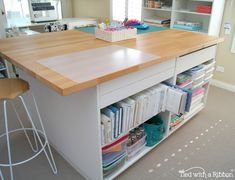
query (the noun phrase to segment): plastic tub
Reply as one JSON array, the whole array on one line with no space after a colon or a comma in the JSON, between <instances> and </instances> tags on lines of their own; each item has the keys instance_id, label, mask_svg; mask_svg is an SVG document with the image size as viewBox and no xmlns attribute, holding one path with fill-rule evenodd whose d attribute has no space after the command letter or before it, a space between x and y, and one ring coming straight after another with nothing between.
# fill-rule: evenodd
<instances>
[{"instance_id":1,"label":"plastic tub","mask_svg":"<svg viewBox=\"0 0 235 180\"><path fill-rule=\"evenodd\" d=\"M127 145L127 148L128 160L132 158L138 154L140 151L141 153L141 150L145 147L146 143L146 135L144 136L140 139L134 144L128 147Z\"/></svg>"},{"instance_id":2,"label":"plastic tub","mask_svg":"<svg viewBox=\"0 0 235 180\"><path fill-rule=\"evenodd\" d=\"M128 134L120 138L112 143L107 145L102 148L102 154L110 153L115 152L117 152L117 150L121 151L126 150L126 143L128 138Z\"/></svg>"},{"instance_id":3,"label":"plastic tub","mask_svg":"<svg viewBox=\"0 0 235 180\"><path fill-rule=\"evenodd\" d=\"M122 167L125 163L126 159L126 156L125 156L120 159L114 164L106 168L103 168L103 175L106 176L113 173L115 171Z\"/></svg>"}]
</instances>

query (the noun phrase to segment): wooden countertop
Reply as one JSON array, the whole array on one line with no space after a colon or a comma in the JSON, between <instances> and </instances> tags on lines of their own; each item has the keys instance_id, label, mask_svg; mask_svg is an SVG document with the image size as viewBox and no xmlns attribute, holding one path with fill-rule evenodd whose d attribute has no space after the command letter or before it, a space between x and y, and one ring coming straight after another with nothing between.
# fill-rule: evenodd
<instances>
[{"instance_id":1,"label":"wooden countertop","mask_svg":"<svg viewBox=\"0 0 235 180\"><path fill-rule=\"evenodd\" d=\"M90 87L95 86L103 82L137 71L155 64L159 64L163 62L194 51L206 47L222 42L223 39L191 32L172 29L159 32L147 33L148 34L138 35L137 39L128 40L114 43L111 43L96 39L93 35L74 30L52 33L47 33L26 37L22 37L0 40L0 56L1 56L12 63L17 66L59 93L61 95L68 95ZM95 76L95 78L87 80L83 78L83 82L75 82L42 65L37 62L40 60L52 57L102 47L111 45L117 45L135 49L161 57L151 61L142 62L136 65L125 67L115 68L114 72L102 73L106 75L100 76ZM113 69L104 63L100 62L102 71ZM89 68L95 67L97 65L89 62L88 63ZM112 64L116 67L120 66L117 64ZM87 75L84 72L84 77Z\"/></svg>"}]
</instances>

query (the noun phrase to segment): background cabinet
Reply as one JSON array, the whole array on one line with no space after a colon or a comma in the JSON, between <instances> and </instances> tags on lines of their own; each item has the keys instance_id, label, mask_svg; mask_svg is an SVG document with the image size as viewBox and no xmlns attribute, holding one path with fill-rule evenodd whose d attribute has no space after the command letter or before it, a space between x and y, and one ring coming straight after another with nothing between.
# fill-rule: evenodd
<instances>
[{"instance_id":1,"label":"background cabinet","mask_svg":"<svg viewBox=\"0 0 235 180\"><path fill-rule=\"evenodd\" d=\"M212 35L219 36L220 29L224 8L225 0L162 0L162 8L156 8L150 5L149 0L144 0L143 5L142 16L142 20L147 22L151 21L156 23L157 19L166 18L171 19L170 28L176 28L183 29L182 25L189 25L195 23L199 23L202 27L199 29L193 29L188 28L188 30L198 31ZM211 8L211 12L206 12L210 6ZM180 26L176 27L175 24L180 23Z\"/></svg>"}]
</instances>

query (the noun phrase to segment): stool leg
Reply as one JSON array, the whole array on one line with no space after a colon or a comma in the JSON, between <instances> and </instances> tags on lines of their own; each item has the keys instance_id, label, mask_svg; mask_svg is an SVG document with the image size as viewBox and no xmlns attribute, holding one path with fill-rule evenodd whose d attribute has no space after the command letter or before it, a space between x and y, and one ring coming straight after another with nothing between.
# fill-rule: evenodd
<instances>
[{"instance_id":1,"label":"stool leg","mask_svg":"<svg viewBox=\"0 0 235 180\"><path fill-rule=\"evenodd\" d=\"M52 170L54 174L57 174L57 169L52 152L47 138L43 124L41 118L36 102L35 98L34 98L33 94L31 94L33 98L34 103L37 113L42 131L44 135L45 141L47 145L47 147L49 151L49 156L46 150L46 148L44 148L44 152L50 165ZM42 140L41 139L37 131L31 116L27 108L23 98L24 97L20 96L19 97L25 109L31 123L33 129L34 129L38 139L41 146L43 146Z\"/></svg>"},{"instance_id":2,"label":"stool leg","mask_svg":"<svg viewBox=\"0 0 235 180\"><path fill-rule=\"evenodd\" d=\"M5 180L4 179L1 169L0 170L0 176L1 180Z\"/></svg>"},{"instance_id":3,"label":"stool leg","mask_svg":"<svg viewBox=\"0 0 235 180\"><path fill-rule=\"evenodd\" d=\"M10 103L14 111L21 126L24 132L28 142L33 152L37 152L38 150L38 145L35 132L33 130L33 134L36 147L34 148L29 138L29 136L26 130L25 129L25 128L21 119L18 112L17 111L14 104L12 102Z\"/></svg>"},{"instance_id":4,"label":"stool leg","mask_svg":"<svg viewBox=\"0 0 235 180\"><path fill-rule=\"evenodd\" d=\"M8 156L9 164L11 179L12 180L14 179L13 172L12 162L11 153L10 141L9 136L8 122L7 115L7 102L5 99L3 103L4 107L4 114L5 126L6 136L7 142Z\"/></svg>"}]
</instances>

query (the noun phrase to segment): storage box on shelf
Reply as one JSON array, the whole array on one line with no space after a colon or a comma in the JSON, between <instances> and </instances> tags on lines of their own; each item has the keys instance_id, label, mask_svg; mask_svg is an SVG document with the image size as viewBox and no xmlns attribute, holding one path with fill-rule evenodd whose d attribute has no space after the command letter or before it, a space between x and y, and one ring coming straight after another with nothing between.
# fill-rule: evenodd
<instances>
[{"instance_id":1,"label":"storage box on shelf","mask_svg":"<svg viewBox=\"0 0 235 180\"><path fill-rule=\"evenodd\" d=\"M127 143L127 154L128 160L129 160L134 157L139 153L140 153L143 148L145 147L146 143L146 136L145 129L143 127L140 127L136 128L134 130L130 131L129 136Z\"/></svg>"},{"instance_id":2,"label":"storage box on shelf","mask_svg":"<svg viewBox=\"0 0 235 180\"><path fill-rule=\"evenodd\" d=\"M205 99L208 89L208 83L213 76L214 67L215 63L214 58L210 60L205 62L186 71L182 73L177 76L176 84L181 87L185 88L192 92L192 97L190 101L190 106L189 111L182 116L183 120L187 120L189 119L204 107ZM187 83L191 81L193 83Z\"/></svg>"}]
</instances>

